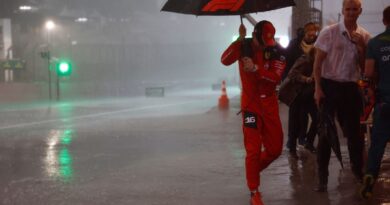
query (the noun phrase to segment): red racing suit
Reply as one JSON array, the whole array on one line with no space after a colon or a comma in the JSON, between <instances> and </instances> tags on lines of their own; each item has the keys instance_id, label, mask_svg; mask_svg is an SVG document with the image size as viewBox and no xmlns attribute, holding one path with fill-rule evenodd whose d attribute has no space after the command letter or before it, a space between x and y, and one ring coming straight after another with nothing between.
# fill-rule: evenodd
<instances>
[{"instance_id":1,"label":"red racing suit","mask_svg":"<svg viewBox=\"0 0 390 205\"><path fill-rule=\"evenodd\" d=\"M238 60L239 64L239 69L242 86L241 99L241 107L242 113L244 142L246 153L245 161L247 185L250 190L257 190L260 184L260 172L264 169L281 154L283 145L283 133L281 123L279 116L278 100L275 89L280 80L286 64L280 46L270 47L264 50L257 48L251 43L253 54L252 59L258 70L252 72L248 72L243 70L243 63L241 59L241 41L234 41L222 55L221 62L225 65L230 65Z\"/></svg>"}]
</instances>

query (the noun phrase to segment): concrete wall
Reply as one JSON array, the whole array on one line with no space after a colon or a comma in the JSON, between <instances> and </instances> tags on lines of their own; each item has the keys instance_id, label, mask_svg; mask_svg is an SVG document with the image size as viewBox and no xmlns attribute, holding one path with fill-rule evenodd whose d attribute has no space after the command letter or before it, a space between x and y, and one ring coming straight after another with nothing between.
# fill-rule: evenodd
<instances>
[{"instance_id":1,"label":"concrete wall","mask_svg":"<svg viewBox=\"0 0 390 205\"><path fill-rule=\"evenodd\" d=\"M43 89L46 87L40 84L24 83L0 83L0 104L6 104L22 102L27 102L41 100L46 98L48 94L48 92Z\"/></svg>"}]
</instances>

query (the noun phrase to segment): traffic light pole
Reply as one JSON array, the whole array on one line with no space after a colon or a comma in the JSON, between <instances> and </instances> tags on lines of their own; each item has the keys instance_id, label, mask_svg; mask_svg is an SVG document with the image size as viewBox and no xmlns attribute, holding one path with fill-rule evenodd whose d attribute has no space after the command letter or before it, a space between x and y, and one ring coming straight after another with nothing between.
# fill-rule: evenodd
<instances>
[{"instance_id":1,"label":"traffic light pole","mask_svg":"<svg viewBox=\"0 0 390 205\"><path fill-rule=\"evenodd\" d=\"M72 68L71 63L70 65L69 61L62 59L58 59L56 62L56 72L57 76L56 83L56 98L58 102L60 99L60 93L61 95L60 88L60 79L63 77L68 76L71 74Z\"/></svg>"},{"instance_id":2,"label":"traffic light pole","mask_svg":"<svg viewBox=\"0 0 390 205\"><path fill-rule=\"evenodd\" d=\"M57 74L56 85L56 98L58 102L60 99L60 78Z\"/></svg>"},{"instance_id":3,"label":"traffic light pole","mask_svg":"<svg viewBox=\"0 0 390 205\"><path fill-rule=\"evenodd\" d=\"M48 72L48 79L49 95L49 99L52 100L52 96L51 81L51 70L50 66L51 56L49 49L47 52L47 56Z\"/></svg>"}]
</instances>

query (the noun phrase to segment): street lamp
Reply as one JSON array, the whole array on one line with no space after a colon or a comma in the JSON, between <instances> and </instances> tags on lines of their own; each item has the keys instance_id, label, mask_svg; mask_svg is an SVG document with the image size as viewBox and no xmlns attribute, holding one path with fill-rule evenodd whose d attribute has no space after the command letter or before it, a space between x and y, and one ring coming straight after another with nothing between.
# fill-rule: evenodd
<instances>
[{"instance_id":1,"label":"street lamp","mask_svg":"<svg viewBox=\"0 0 390 205\"><path fill-rule=\"evenodd\" d=\"M55 30L56 25L55 24L52 20L48 20L45 24L45 28L49 31L53 30L54 28Z\"/></svg>"},{"instance_id":2,"label":"street lamp","mask_svg":"<svg viewBox=\"0 0 390 205\"><path fill-rule=\"evenodd\" d=\"M47 32L47 51L46 55L48 67L48 80L49 92L49 96L50 100L52 99L51 84L51 70L50 65L51 61L50 46L50 39L51 31L55 29L56 25L55 24L52 20L47 20L45 24L45 28Z\"/></svg>"}]
</instances>

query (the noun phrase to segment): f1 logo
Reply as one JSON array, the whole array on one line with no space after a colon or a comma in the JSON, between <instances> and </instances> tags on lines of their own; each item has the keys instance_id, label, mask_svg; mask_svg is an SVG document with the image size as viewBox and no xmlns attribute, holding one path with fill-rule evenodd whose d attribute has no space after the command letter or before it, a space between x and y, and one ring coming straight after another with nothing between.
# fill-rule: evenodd
<instances>
[{"instance_id":1,"label":"f1 logo","mask_svg":"<svg viewBox=\"0 0 390 205\"><path fill-rule=\"evenodd\" d=\"M207 12L214 12L220 10L229 10L233 12L238 11L242 6L244 4L245 0L211 0L210 2L205 5L202 9L202 11Z\"/></svg>"},{"instance_id":2,"label":"f1 logo","mask_svg":"<svg viewBox=\"0 0 390 205\"><path fill-rule=\"evenodd\" d=\"M254 128L256 129L257 127L257 117L255 113L248 112L244 112L244 116L243 121L245 127Z\"/></svg>"}]
</instances>

